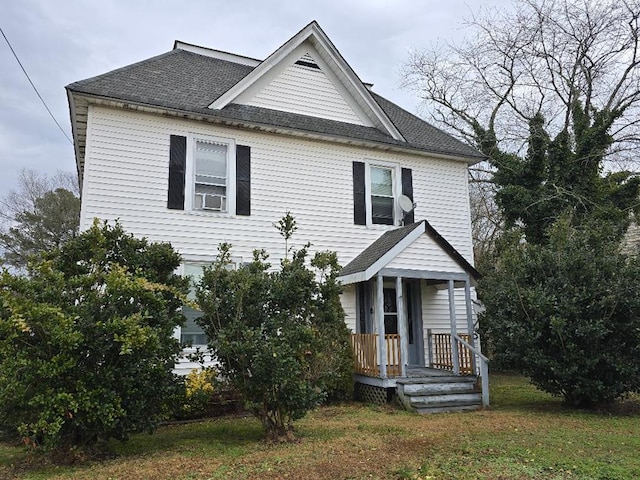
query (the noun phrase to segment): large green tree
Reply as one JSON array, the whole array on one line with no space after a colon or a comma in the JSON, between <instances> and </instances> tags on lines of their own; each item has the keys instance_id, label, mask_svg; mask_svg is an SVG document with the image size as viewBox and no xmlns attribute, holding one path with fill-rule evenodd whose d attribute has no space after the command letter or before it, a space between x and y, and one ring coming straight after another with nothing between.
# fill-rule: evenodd
<instances>
[{"instance_id":1,"label":"large green tree","mask_svg":"<svg viewBox=\"0 0 640 480\"><path fill-rule=\"evenodd\" d=\"M328 397L348 397L352 388L352 354L339 296L342 289L336 280L339 269L335 253L318 252L307 267L308 245L296 251L288 251L277 270L270 269L265 251L257 250L251 263L234 270L229 268L231 247L224 243L220 248L218 259L211 268L205 268L197 293L198 304L204 315L197 320L207 334L210 348L219 362L221 372L241 394L249 410L260 419L270 440L279 441L293 439L293 422ZM295 226L293 218L288 214L279 225L284 237L289 240Z\"/></svg>"},{"instance_id":2,"label":"large green tree","mask_svg":"<svg viewBox=\"0 0 640 480\"><path fill-rule=\"evenodd\" d=\"M26 267L28 261L32 256L42 254L58 247L78 233L80 209L80 202L77 181L72 175L63 172L50 176L30 170L22 170L18 179L18 188L8 193L0 202L0 260L7 265L20 269Z\"/></svg>"},{"instance_id":3,"label":"large green tree","mask_svg":"<svg viewBox=\"0 0 640 480\"><path fill-rule=\"evenodd\" d=\"M125 440L130 432L152 429L165 414L164 404L173 390L174 380L172 370L181 347L172 332L183 320L180 310L187 287L186 280L173 273L181 258L168 244L155 244L126 234L120 225L95 224L91 228L29 265L26 276L12 274L6 270L0 274L0 429L18 434L26 444L47 449L63 460L73 459L76 454L90 453L111 437Z\"/></svg>"},{"instance_id":4,"label":"large green tree","mask_svg":"<svg viewBox=\"0 0 640 480\"><path fill-rule=\"evenodd\" d=\"M610 401L640 386L637 326L637 260L620 254L621 241L631 219L640 212L640 183L636 154L640 141L640 2L636 0L519 0L509 10L483 10L467 22L469 34L463 41L413 53L405 71L405 81L417 89L435 119L485 154L488 161L472 170L472 190L476 213L491 214L490 221L473 221L475 235L484 241L476 249L484 276L478 291L487 308L480 320L484 339L499 364L523 371L541 388L564 397L573 406Z\"/></svg>"},{"instance_id":5,"label":"large green tree","mask_svg":"<svg viewBox=\"0 0 640 480\"><path fill-rule=\"evenodd\" d=\"M497 364L517 369L529 376L534 384L546 391L563 397L567 404L580 407L612 402L623 394L640 391L640 257L622 255L616 233L605 227L589 225L573 226L569 218L561 218L549 230L546 244L511 243L504 249L494 268L480 283L480 294L487 310L482 317L483 336L491 340L493 359Z\"/></svg>"}]
</instances>

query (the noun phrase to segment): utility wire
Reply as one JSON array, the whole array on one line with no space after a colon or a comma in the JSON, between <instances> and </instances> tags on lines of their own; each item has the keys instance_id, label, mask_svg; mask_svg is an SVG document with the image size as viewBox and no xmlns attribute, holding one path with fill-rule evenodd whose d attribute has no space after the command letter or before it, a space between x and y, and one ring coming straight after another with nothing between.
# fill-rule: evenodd
<instances>
[{"instance_id":1,"label":"utility wire","mask_svg":"<svg viewBox=\"0 0 640 480\"><path fill-rule=\"evenodd\" d=\"M73 146L73 142L61 126L47 105L45 101L32 81L8 39L1 27L0 26L0 31L15 58L33 89L41 101L47 111L62 133Z\"/></svg>"}]
</instances>

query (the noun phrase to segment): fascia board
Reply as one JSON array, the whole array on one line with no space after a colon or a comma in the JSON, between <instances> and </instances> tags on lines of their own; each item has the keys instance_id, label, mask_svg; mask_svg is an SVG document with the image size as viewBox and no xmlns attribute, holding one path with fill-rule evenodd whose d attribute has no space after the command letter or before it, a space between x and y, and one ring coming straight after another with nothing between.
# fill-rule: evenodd
<instances>
[{"instance_id":1,"label":"fascia board","mask_svg":"<svg viewBox=\"0 0 640 480\"><path fill-rule=\"evenodd\" d=\"M365 281L365 273L363 272L360 272L356 273L344 276L337 277L337 281L344 285L354 284L355 283L359 283Z\"/></svg>"},{"instance_id":2,"label":"fascia board","mask_svg":"<svg viewBox=\"0 0 640 480\"><path fill-rule=\"evenodd\" d=\"M345 137L329 134L296 130L295 128L281 127L262 123L222 117L204 115L197 112L159 105L155 105L131 100L105 96L89 93L72 91L73 94L86 99L90 103L117 108L128 109L161 115L165 115L199 121L206 121L212 123L241 128L254 129L271 133L276 133L309 139L332 142L338 142L343 144L375 149L385 151L403 153L424 157L462 162L471 165L487 159L485 157L474 157L457 155L428 150L429 149L400 145L386 144L372 140L367 140Z\"/></svg>"},{"instance_id":3,"label":"fascia board","mask_svg":"<svg viewBox=\"0 0 640 480\"><path fill-rule=\"evenodd\" d=\"M311 35L313 22L304 28L267 58L251 72L230 89L209 105L209 109L221 109L228 105L255 82L265 74Z\"/></svg>"},{"instance_id":4,"label":"fascia board","mask_svg":"<svg viewBox=\"0 0 640 480\"><path fill-rule=\"evenodd\" d=\"M261 62L261 60L256 59L223 51L200 46L177 40L175 40L173 50L180 49L201 55L253 67L258 66Z\"/></svg>"},{"instance_id":5,"label":"fascia board","mask_svg":"<svg viewBox=\"0 0 640 480\"><path fill-rule=\"evenodd\" d=\"M361 281L367 281L370 279L389 263L406 248L410 245L425 232L425 226L423 221L421 226L414 229L402 239L393 247L368 268L364 271L364 279Z\"/></svg>"},{"instance_id":6,"label":"fascia board","mask_svg":"<svg viewBox=\"0 0 640 480\"><path fill-rule=\"evenodd\" d=\"M329 57L329 59L325 58L326 61L330 60L341 72L354 89L356 94L360 97L378 120L383 128L395 139L401 141L406 141L402 135L379 105L373 98L358 76L342 56L322 29L318 27L314 29L316 43L317 42L324 48L318 50L321 55L323 50Z\"/></svg>"}]
</instances>

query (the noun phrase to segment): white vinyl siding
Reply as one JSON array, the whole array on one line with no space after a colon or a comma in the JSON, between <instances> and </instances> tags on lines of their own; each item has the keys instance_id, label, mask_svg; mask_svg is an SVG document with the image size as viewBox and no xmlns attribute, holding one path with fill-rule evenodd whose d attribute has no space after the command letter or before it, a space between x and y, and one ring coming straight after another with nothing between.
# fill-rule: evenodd
<instances>
[{"instance_id":1,"label":"white vinyl siding","mask_svg":"<svg viewBox=\"0 0 640 480\"><path fill-rule=\"evenodd\" d=\"M94 217L112 221L118 218L127 232L156 241L170 242L188 262L206 256L215 256L219 242L233 243L232 255L246 261L250 259L253 248L264 248L271 254L270 263L276 266L284 253L284 241L272 224L290 210L299 228L289 244L298 248L308 241L312 243L311 252L326 250L337 251L340 264L345 265L390 227L382 225L364 226L353 223L353 194L352 161L390 162L412 169L416 221L425 218L468 260L472 261L467 182L467 167L464 163L302 139L248 130L241 130L138 112L90 106L87 136L87 151L82 200L81 229L89 228ZM251 216L236 217L203 211L167 209L169 137L173 135L190 135L232 139L237 144L251 146ZM355 311L349 317L355 323Z\"/></svg>"},{"instance_id":2,"label":"white vinyl siding","mask_svg":"<svg viewBox=\"0 0 640 480\"><path fill-rule=\"evenodd\" d=\"M424 333L426 346L426 341L427 329L432 329L433 333L450 333L450 323L448 291L445 284L443 289L437 289L433 286L429 286L423 281L421 286L422 294L422 302ZM455 288L454 293L456 308L456 324L458 333L467 333L466 307L465 303L464 288Z\"/></svg>"},{"instance_id":3,"label":"white vinyl siding","mask_svg":"<svg viewBox=\"0 0 640 480\"><path fill-rule=\"evenodd\" d=\"M343 292L341 296L341 301L343 308L345 312L345 321L347 326L352 332L356 332L356 284L345 286Z\"/></svg>"},{"instance_id":4,"label":"white vinyl siding","mask_svg":"<svg viewBox=\"0 0 640 480\"><path fill-rule=\"evenodd\" d=\"M428 234L424 233L410 245L394 258L385 268L392 268L446 272L450 272L465 273L464 269L447 254Z\"/></svg>"},{"instance_id":5,"label":"white vinyl siding","mask_svg":"<svg viewBox=\"0 0 640 480\"><path fill-rule=\"evenodd\" d=\"M253 106L312 116L361 125L366 125L364 123L322 70L307 67L301 65L293 64L274 79L263 89L256 94L247 104Z\"/></svg>"},{"instance_id":6,"label":"white vinyl siding","mask_svg":"<svg viewBox=\"0 0 640 480\"><path fill-rule=\"evenodd\" d=\"M375 155L381 160L395 161L413 170L414 200L417 204L415 212L416 220L426 218L463 255L470 259L471 245L466 186L466 164L457 162L379 152L354 147L302 140L256 132L236 130L169 118L105 108L94 108L88 132L90 148L82 201L83 228L87 228L95 217L114 220L118 217L127 229L137 235L144 235L156 241L169 241L185 255L214 255L217 244L222 241L232 242L237 255L250 259L252 247L263 246L277 256L283 249L282 237L272 225L290 209L300 227L293 238L294 244L301 245L309 239L317 250L336 250L343 266L390 227L368 228L353 224L352 161L362 161ZM250 145L252 149L252 215L248 217L213 217L205 212L170 210L166 207L167 195L169 134L186 135L190 132L234 138L237 144Z\"/></svg>"},{"instance_id":7,"label":"white vinyl siding","mask_svg":"<svg viewBox=\"0 0 640 480\"><path fill-rule=\"evenodd\" d=\"M432 333L450 333L451 327L449 312L449 300L447 288L439 290L432 286L428 286L423 281L421 285L422 294L421 298L422 302L423 328L425 351L425 358L428 358L428 329L432 329ZM454 294L456 309L456 327L459 334L468 334L468 329L465 299L464 288L455 288ZM472 298L475 298L473 291ZM476 319L474 312L474 322Z\"/></svg>"}]
</instances>

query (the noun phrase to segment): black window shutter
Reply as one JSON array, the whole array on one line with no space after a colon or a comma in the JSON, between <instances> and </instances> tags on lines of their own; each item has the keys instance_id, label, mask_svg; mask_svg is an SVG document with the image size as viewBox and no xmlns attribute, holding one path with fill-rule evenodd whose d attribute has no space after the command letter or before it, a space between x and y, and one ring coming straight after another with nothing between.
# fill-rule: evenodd
<instances>
[{"instance_id":1,"label":"black window shutter","mask_svg":"<svg viewBox=\"0 0 640 480\"><path fill-rule=\"evenodd\" d=\"M365 184L365 164L362 162L357 162L353 161L353 182L354 204L354 223L358 225L366 225L366 207Z\"/></svg>"},{"instance_id":2,"label":"black window shutter","mask_svg":"<svg viewBox=\"0 0 640 480\"><path fill-rule=\"evenodd\" d=\"M187 140L185 136L171 135L170 140L169 170L168 187L168 197L167 208L174 209L184 210L185 192L185 173Z\"/></svg>"},{"instance_id":3,"label":"black window shutter","mask_svg":"<svg viewBox=\"0 0 640 480\"><path fill-rule=\"evenodd\" d=\"M402 168L401 176L402 190L402 194L413 200L412 172L412 170L408 168ZM404 225L415 223L414 212L413 210L404 216Z\"/></svg>"},{"instance_id":4,"label":"black window shutter","mask_svg":"<svg viewBox=\"0 0 640 480\"><path fill-rule=\"evenodd\" d=\"M236 145L236 215L249 216L251 212L251 150L249 146Z\"/></svg>"}]
</instances>

